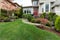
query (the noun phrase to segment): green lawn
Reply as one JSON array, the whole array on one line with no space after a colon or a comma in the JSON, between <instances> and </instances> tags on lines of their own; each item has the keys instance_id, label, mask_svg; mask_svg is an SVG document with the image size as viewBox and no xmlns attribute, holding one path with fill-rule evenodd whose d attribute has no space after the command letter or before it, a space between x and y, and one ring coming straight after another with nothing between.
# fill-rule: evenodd
<instances>
[{"instance_id":1,"label":"green lawn","mask_svg":"<svg viewBox=\"0 0 60 40\"><path fill-rule=\"evenodd\" d=\"M24 23L20 20L17 20L13 22L4 23L0 23L0 40L60 40L60 39L57 35L43 30L39 29L36 27L32 25L29 25Z\"/></svg>"}]
</instances>

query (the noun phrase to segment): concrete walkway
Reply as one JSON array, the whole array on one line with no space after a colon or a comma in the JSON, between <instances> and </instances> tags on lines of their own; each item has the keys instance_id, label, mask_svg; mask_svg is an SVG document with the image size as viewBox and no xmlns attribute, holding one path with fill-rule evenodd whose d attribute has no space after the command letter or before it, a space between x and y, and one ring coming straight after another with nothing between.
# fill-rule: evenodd
<instances>
[{"instance_id":1,"label":"concrete walkway","mask_svg":"<svg viewBox=\"0 0 60 40\"><path fill-rule=\"evenodd\" d=\"M40 27L41 25L45 27L46 28L51 28L42 24L34 23L29 22L27 19L22 19L23 24L24 23L33 25L38 26Z\"/></svg>"},{"instance_id":2,"label":"concrete walkway","mask_svg":"<svg viewBox=\"0 0 60 40\"><path fill-rule=\"evenodd\" d=\"M30 22L26 19L22 19L22 23L23 22L27 24L36 25L37 26L42 25L37 23L32 23Z\"/></svg>"}]
</instances>

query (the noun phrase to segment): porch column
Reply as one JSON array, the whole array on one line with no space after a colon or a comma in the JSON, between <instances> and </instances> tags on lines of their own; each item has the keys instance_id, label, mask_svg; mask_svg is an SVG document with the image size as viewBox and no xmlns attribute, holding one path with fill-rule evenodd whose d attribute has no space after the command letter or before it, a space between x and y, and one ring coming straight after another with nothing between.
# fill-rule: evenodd
<instances>
[{"instance_id":1,"label":"porch column","mask_svg":"<svg viewBox=\"0 0 60 40\"><path fill-rule=\"evenodd\" d=\"M46 12L45 9L46 11L45 7L46 7L44 2L44 12Z\"/></svg>"},{"instance_id":2,"label":"porch column","mask_svg":"<svg viewBox=\"0 0 60 40\"><path fill-rule=\"evenodd\" d=\"M51 5L49 1L49 12L51 12Z\"/></svg>"},{"instance_id":3,"label":"porch column","mask_svg":"<svg viewBox=\"0 0 60 40\"><path fill-rule=\"evenodd\" d=\"M14 16L14 10L12 13L12 16Z\"/></svg>"}]
</instances>

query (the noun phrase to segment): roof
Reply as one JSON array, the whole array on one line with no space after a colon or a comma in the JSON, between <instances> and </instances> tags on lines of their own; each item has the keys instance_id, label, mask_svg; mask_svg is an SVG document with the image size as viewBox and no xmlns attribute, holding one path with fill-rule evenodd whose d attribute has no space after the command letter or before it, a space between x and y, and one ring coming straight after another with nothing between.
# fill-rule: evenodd
<instances>
[{"instance_id":1,"label":"roof","mask_svg":"<svg viewBox=\"0 0 60 40\"><path fill-rule=\"evenodd\" d=\"M15 6L16 6L12 1L8 0L7 0L8 2Z\"/></svg>"},{"instance_id":2,"label":"roof","mask_svg":"<svg viewBox=\"0 0 60 40\"><path fill-rule=\"evenodd\" d=\"M25 8L38 8L38 6L24 6L26 7L22 7Z\"/></svg>"},{"instance_id":3,"label":"roof","mask_svg":"<svg viewBox=\"0 0 60 40\"><path fill-rule=\"evenodd\" d=\"M31 0L34 1L40 1L38 0Z\"/></svg>"},{"instance_id":4,"label":"roof","mask_svg":"<svg viewBox=\"0 0 60 40\"><path fill-rule=\"evenodd\" d=\"M16 8L16 7L13 2L12 2L8 0L2 0L4 1L0 2L0 6L1 4L0 8L3 9L7 10L8 11L17 9ZM7 5L7 3L8 3L8 4Z\"/></svg>"},{"instance_id":5,"label":"roof","mask_svg":"<svg viewBox=\"0 0 60 40\"><path fill-rule=\"evenodd\" d=\"M14 3L14 5L16 5L20 7L21 7L18 3Z\"/></svg>"}]
</instances>

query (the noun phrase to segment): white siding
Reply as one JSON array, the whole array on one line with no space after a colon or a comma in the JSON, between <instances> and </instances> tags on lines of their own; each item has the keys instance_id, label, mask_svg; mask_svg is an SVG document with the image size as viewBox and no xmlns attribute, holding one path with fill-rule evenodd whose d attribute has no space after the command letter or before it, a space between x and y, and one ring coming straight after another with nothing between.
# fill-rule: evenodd
<instances>
[{"instance_id":1,"label":"white siding","mask_svg":"<svg viewBox=\"0 0 60 40\"><path fill-rule=\"evenodd\" d=\"M39 6L39 13L42 13L42 7L44 12L44 4L40 5Z\"/></svg>"},{"instance_id":2,"label":"white siding","mask_svg":"<svg viewBox=\"0 0 60 40\"><path fill-rule=\"evenodd\" d=\"M44 12L46 12L46 7L45 9L47 3L48 5L49 3L49 11L47 12L51 12L51 2L57 1L55 0L39 0L39 6L39 13L42 13L42 8L44 8ZM40 4L42 4L44 5L40 5Z\"/></svg>"},{"instance_id":3,"label":"white siding","mask_svg":"<svg viewBox=\"0 0 60 40\"><path fill-rule=\"evenodd\" d=\"M46 12L46 8L45 8L47 3L48 5L49 3L49 11L48 11L49 13L51 9L50 4L49 2L45 2L44 4L40 5L39 6L39 13L42 13L42 9L43 7L43 12Z\"/></svg>"},{"instance_id":4,"label":"white siding","mask_svg":"<svg viewBox=\"0 0 60 40\"><path fill-rule=\"evenodd\" d=\"M60 16L60 5L59 7L55 7L54 9L56 14Z\"/></svg>"}]
</instances>

